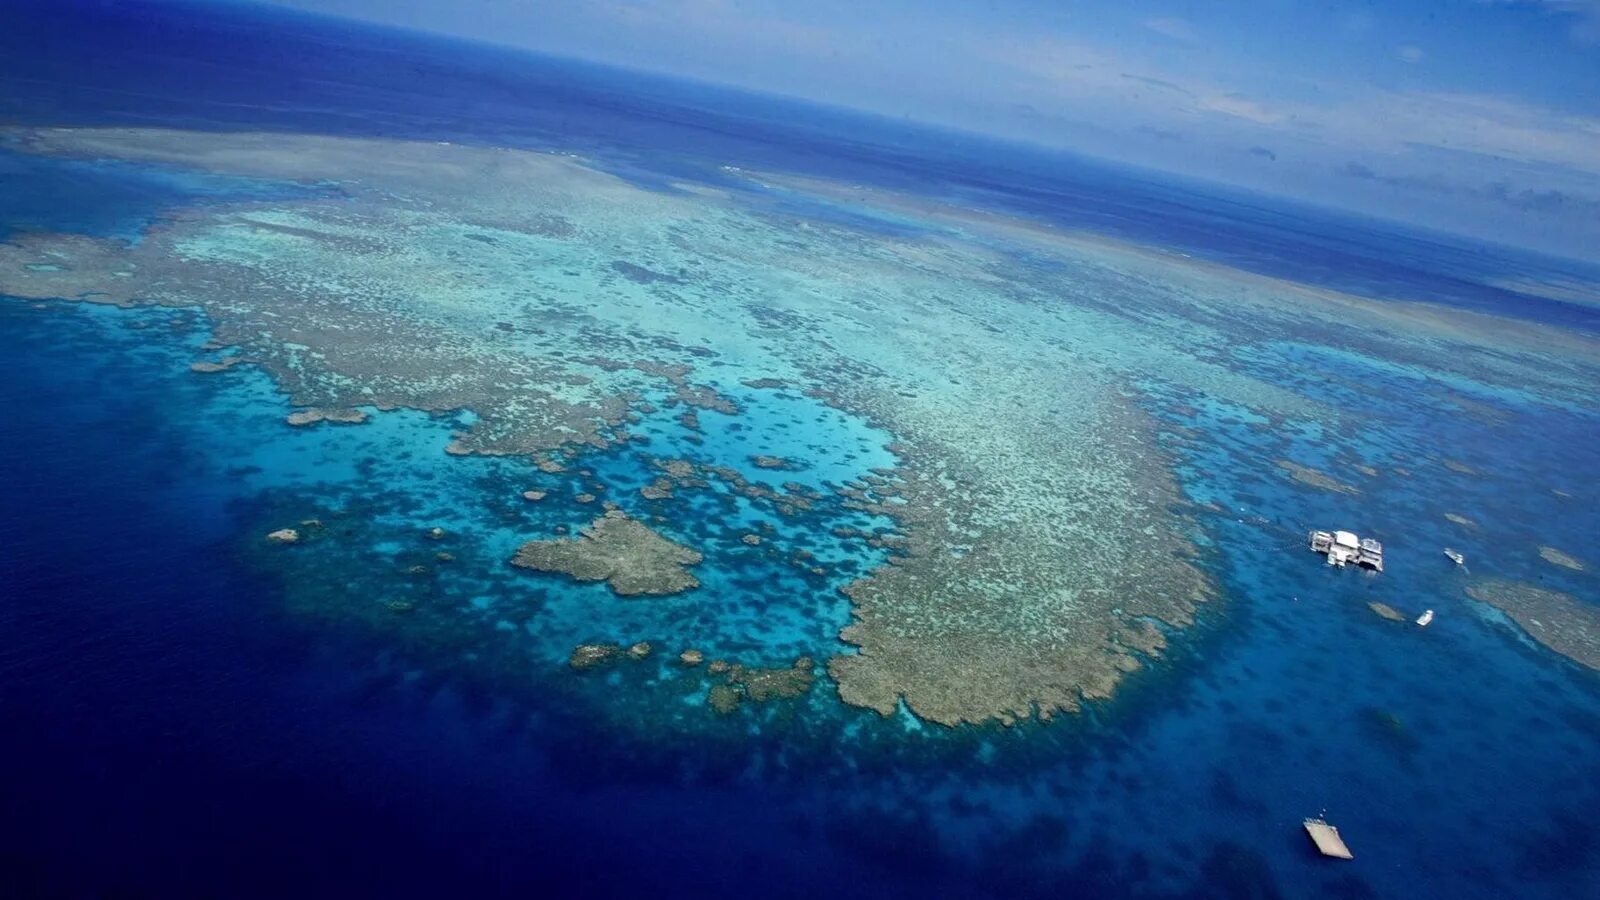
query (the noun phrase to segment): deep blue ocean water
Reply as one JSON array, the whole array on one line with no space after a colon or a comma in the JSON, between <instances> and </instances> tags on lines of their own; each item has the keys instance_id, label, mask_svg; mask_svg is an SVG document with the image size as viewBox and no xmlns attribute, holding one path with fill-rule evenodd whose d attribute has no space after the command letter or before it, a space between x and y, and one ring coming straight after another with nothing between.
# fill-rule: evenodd
<instances>
[{"instance_id":1,"label":"deep blue ocean water","mask_svg":"<svg viewBox=\"0 0 1600 900\"><path fill-rule=\"evenodd\" d=\"M630 895L668 891L750 896L1585 896L1595 889L1600 849L1586 820L1600 804L1600 693L1595 681L1454 600L1428 632L1393 631L1349 598L1455 597L1459 576L1435 551L1453 543L1475 560L1492 552L1443 523L1442 512L1492 510L1508 535L1583 550L1597 532L1592 504L1552 521L1549 498L1419 471L1365 526L1391 539L1391 571L1381 584L1283 555L1303 524L1375 515L1356 499L1297 488L1268 472L1239 471L1232 458L1315 458L1315 435L1268 435L1245 426L1247 412L1199 402L1185 424L1211 436L1204 448L1174 439L1192 499L1219 503L1207 527L1230 551L1211 558L1233 601L1210 617L1162 671L1083 723L967 737L920 757L837 754L843 769L748 779L712 759L692 774L518 695L416 673L352 636L324 633L281 615L280 590L248 550L272 504L254 469L313 471L352 438L342 432L294 432L238 411L273 402L265 377L201 379L186 371L207 324L186 311L137 310L0 302L0 766L0 896ZM0 118L31 123L280 128L578 148L647 185L687 172L712 179L710 160L937 190L1314 283L1596 327L1593 311L1487 287L1483 278L1565 265L1482 253L1435 239L1171 185L1101 167L1072 172L1018 150L995 167L995 148L884 124L862 139L854 117L569 64L482 51L464 62L459 47L253 11L172 13L131 4L13 4L0 17ZM270 194L280 187L107 165L0 156L0 227L128 237L172 205ZM1593 420L1511 404L1514 426L1487 433L1463 416L1392 425L1395 444L1364 447L1376 465L1401 443L1449 446L1451 457L1529 485L1567 472L1582 503L1593 504ZM1330 869L1310 853L1296 823L1322 808L1359 842L1354 866ZM1396 395L1417 390L1415 378L1354 360L1318 358L1318 364ZM1592 585L1534 562L1512 574L1592 596ZM1311 350L1282 345L1252 364L1291 368ZM450 426L417 418L394 426L441 438ZM1344 404L1335 380L1299 387ZM265 24L290 29L280 42L259 38ZM1018 823L1002 837L986 832L995 820Z\"/></svg>"}]
</instances>

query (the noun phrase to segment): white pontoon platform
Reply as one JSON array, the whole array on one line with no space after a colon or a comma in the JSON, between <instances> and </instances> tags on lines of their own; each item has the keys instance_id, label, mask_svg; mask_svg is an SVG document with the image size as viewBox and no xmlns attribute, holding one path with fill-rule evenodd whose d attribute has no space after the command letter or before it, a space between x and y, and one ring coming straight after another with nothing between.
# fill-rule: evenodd
<instances>
[{"instance_id":1,"label":"white pontoon platform","mask_svg":"<svg viewBox=\"0 0 1600 900\"><path fill-rule=\"evenodd\" d=\"M1352 563L1382 572L1384 567L1382 544L1373 538L1361 538L1353 532L1341 530L1332 532L1319 530L1310 533L1310 547L1313 551L1326 555L1329 565L1340 566Z\"/></svg>"}]
</instances>

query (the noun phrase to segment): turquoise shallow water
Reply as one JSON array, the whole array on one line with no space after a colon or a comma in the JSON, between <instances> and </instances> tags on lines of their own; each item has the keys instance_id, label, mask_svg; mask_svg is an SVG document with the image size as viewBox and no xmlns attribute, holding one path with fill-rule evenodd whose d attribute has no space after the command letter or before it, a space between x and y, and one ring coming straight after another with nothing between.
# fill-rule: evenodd
<instances>
[{"instance_id":1,"label":"turquoise shallow water","mask_svg":"<svg viewBox=\"0 0 1600 900\"><path fill-rule=\"evenodd\" d=\"M1156 359L1114 319L1068 319L1036 345L1113 360L1138 388L1188 505L1174 504L1219 592L1161 660L1120 685L1115 699L1051 723L947 729L843 705L826 679L802 699L716 716L704 706L708 679L671 661L683 646L757 666L837 653L851 606L838 590L892 552L836 536L833 529L889 530L889 519L844 507L832 489L896 463L889 430L792 389L746 388L746 379L793 375L732 329L705 328L717 360L695 374L741 408L738 416L699 409L700 431L683 428L665 390L646 395L657 411L626 427L647 440L578 454L551 474L518 457L451 457L444 450L478 411L377 410L360 426L288 427L289 400L261 369L189 373L215 325L193 310L127 310L6 298L0 309L6 498L0 517L5 569L0 707L11 724L0 755L17 777L0 797L3 872L28 895L621 894L690 890L777 896L1581 896L1600 876L1600 851L1584 822L1600 800L1598 681L1461 591L1481 574L1532 582L1594 603L1600 443L1586 385L1554 356L1538 381L1443 367L1421 342L1359 343L1311 323L1284 341L1256 320L1208 317L1203 379L1186 359ZM129 237L176 206L282 198L286 189L115 164L27 159L28 182L6 181L3 225ZM697 592L636 599L504 565L520 542L582 527L608 499L704 555ZM1072 265L1044 253L984 270L1017 283L1060 285L1056 304L1113 311L1154 330L1172 310L1221 302L1125 262ZM792 481L823 496L810 509L787 515L717 479L654 502L637 494L667 458L731 465L748 482L777 489ZM1302 547L1306 528L1350 526L1385 540L1390 568L1381 576L1328 568ZM796 201L762 213L854 236L866 253L904 232ZM564 664L577 641L653 642L652 658L579 675ZM1298 828L1301 817L1326 810L1358 853L1348 866L1315 858ZM947 331L976 372L1015 361L976 353L983 324L1010 326L1017 310L998 304ZM851 312L891 366L898 308L863 289ZM1318 467L1361 491L1336 494L1287 479L1277 460ZM301 547L266 546L263 534L315 516L324 527ZM1426 631L1379 620L1366 601L1439 614ZM971 398L931 375L918 388L953 410ZM1541 560L1539 546L1562 547L1592 564L1576 573ZM675 322L656 284L626 296ZM928 255L916 263L943 277L967 257ZM773 291L773 309L828 307ZM796 461L783 471L754 465L758 453ZM1297 415L1269 387L1319 407ZM1466 571L1442 557L1445 545L1466 553Z\"/></svg>"}]
</instances>

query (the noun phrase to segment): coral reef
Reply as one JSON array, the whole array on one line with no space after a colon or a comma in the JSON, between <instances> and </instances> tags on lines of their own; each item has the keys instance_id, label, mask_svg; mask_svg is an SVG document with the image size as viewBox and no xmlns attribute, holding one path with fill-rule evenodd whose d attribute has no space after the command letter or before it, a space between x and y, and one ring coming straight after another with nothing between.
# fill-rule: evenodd
<instances>
[{"instance_id":1,"label":"coral reef","mask_svg":"<svg viewBox=\"0 0 1600 900\"><path fill-rule=\"evenodd\" d=\"M1370 601L1367 605L1371 611L1383 619L1394 622L1402 622L1406 621L1406 616L1391 606L1378 601Z\"/></svg>"},{"instance_id":2,"label":"coral reef","mask_svg":"<svg viewBox=\"0 0 1600 900\"><path fill-rule=\"evenodd\" d=\"M608 512L581 530L577 538L527 542L520 548L511 561L514 566L546 572L561 572L581 581L605 581L618 595L662 595L678 593L698 586L700 582L684 568L703 561L700 553L664 538L642 523L618 510Z\"/></svg>"},{"instance_id":3,"label":"coral reef","mask_svg":"<svg viewBox=\"0 0 1600 900\"><path fill-rule=\"evenodd\" d=\"M1358 494L1362 491L1354 486L1338 480L1317 469L1299 464L1286 459L1278 459L1275 464L1297 482L1324 490L1347 494Z\"/></svg>"},{"instance_id":4,"label":"coral reef","mask_svg":"<svg viewBox=\"0 0 1600 900\"><path fill-rule=\"evenodd\" d=\"M1467 586L1466 593L1472 598L1501 610L1532 638L1549 649L1591 669L1600 671L1600 607L1567 594L1516 581L1497 579L1484 579Z\"/></svg>"},{"instance_id":5,"label":"coral reef","mask_svg":"<svg viewBox=\"0 0 1600 900\"><path fill-rule=\"evenodd\" d=\"M1582 571L1586 568L1581 561L1561 551L1549 546L1540 546L1539 555L1546 561L1555 565L1575 571Z\"/></svg>"},{"instance_id":6,"label":"coral reef","mask_svg":"<svg viewBox=\"0 0 1600 900\"><path fill-rule=\"evenodd\" d=\"M746 700L757 703L766 703L774 700L798 698L810 691L815 681L815 662L809 657L801 656L790 667L780 668L747 667L741 664L717 660L707 669L710 674L727 676L711 687L707 696L707 703L717 713L725 715L734 711Z\"/></svg>"},{"instance_id":7,"label":"coral reef","mask_svg":"<svg viewBox=\"0 0 1600 900\"><path fill-rule=\"evenodd\" d=\"M605 643L603 644L581 644L574 648L569 658L569 666L574 669L581 670L589 669L620 658L624 652L620 645Z\"/></svg>"},{"instance_id":8,"label":"coral reef","mask_svg":"<svg viewBox=\"0 0 1600 900\"><path fill-rule=\"evenodd\" d=\"M323 422L338 424L359 424L366 421L367 413L357 409L344 409L313 408L294 412L288 415L285 420L290 426L307 426Z\"/></svg>"},{"instance_id":9,"label":"coral reef","mask_svg":"<svg viewBox=\"0 0 1600 900\"><path fill-rule=\"evenodd\" d=\"M711 540L722 531L674 519L692 484L787 517L838 504L860 516L834 534L859 543L860 556L806 569L849 573L846 652L825 663L846 703L950 724L1044 717L1105 697L1193 619L1212 589L1190 540L1203 526L1173 482L1174 463L1148 409L1203 396L1270 421L1340 428L1346 410L1251 369L1247 354L1310 334L1338 334L1339 348L1593 408L1593 340L1457 310L1446 316L1413 303L1374 302L908 197L768 174L762 184L918 221L916 234L881 234L837 223L807 229L749 205L735 192L653 191L564 156L487 147L308 135L190 133L141 129L5 129L14 150L339 186L340 195L214 203L173 210L134 242L30 231L0 244L0 291L27 299L195 308L224 346L269 376L298 410L409 409L460 418L448 454L521 458L551 476L583 465L581 453L691 456L651 461L663 481L612 483L617 504L648 501L652 523ZM516 553L517 565L607 583L620 594L685 591L700 557L614 509L570 540L532 541ZM795 403L810 419L790 434L715 434L726 416L751 414L759 403ZM815 458L840 431L866 426L892 437L893 465ZM1357 490L1313 469L1285 463L1286 476L1327 491ZM795 480L776 490L751 452L793 463ZM549 489L600 496L603 475ZM452 544L460 573L473 566L472 548ZM407 621L441 622L425 603Z\"/></svg>"},{"instance_id":10,"label":"coral reef","mask_svg":"<svg viewBox=\"0 0 1600 900\"><path fill-rule=\"evenodd\" d=\"M815 680L815 663L810 657L800 657L789 668L753 668L734 663L728 673L728 684L738 686L747 698L756 702L764 702L775 699L791 699L801 696L810 690Z\"/></svg>"},{"instance_id":11,"label":"coral reef","mask_svg":"<svg viewBox=\"0 0 1600 900\"><path fill-rule=\"evenodd\" d=\"M206 374L225 372L242 361L241 357L235 356L230 356L217 361L196 361L189 366L191 372Z\"/></svg>"},{"instance_id":12,"label":"coral reef","mask_svg":"<svg viewBox=\"0 0 1600 900\"><path fill-rule=\"evenodd\" d=\"M737 688L727 684L712 685L708 693L707 700L708 705L719 714L726 715L735 711L741 704L742 696Z\"/></svg>"},{"instance_id":13,"label":"coral reef","mask_svg":"<svg viewBox=\"0 0 1600 900\"><path fill-rule=\"evenodd\" d=\"M1103 459L1136 463L1116 473L1076 466L1078 449L1054 428L1031 429L1027 446L1007 441L1015 431L977 422L958 451L902 443L905 477L893 480L873 475L866 491L846 488L863 507L899 520L906 554L845 587L856 619L840 633L858 652L835 656L827 665L844 701L890 715L902 700L920 718L947 725L995 720L1004 724L1079 709L1084 701L1108 698L1117 683L1165 646L1151 619L1179 628L1192 622L1196 605L1210 596L1210 581L1187 561L1194 550L1159 511L1180 503L1176 485L1152 449L1149 419L1116 395L1101 395L1099 431L1108 449ZM986 497L1023 497L1022 483L1051 494L1075 486L1076 503L1042 516L1030 506L998 510ZM1020 453L1032 460L1054 460L1051 467L1004 464ZM1086 530L1081 516L1101 523L1115 517L1115 530ZM993 453L985 467L965 462L976 450Z\"/></svg>"}]
</instances>

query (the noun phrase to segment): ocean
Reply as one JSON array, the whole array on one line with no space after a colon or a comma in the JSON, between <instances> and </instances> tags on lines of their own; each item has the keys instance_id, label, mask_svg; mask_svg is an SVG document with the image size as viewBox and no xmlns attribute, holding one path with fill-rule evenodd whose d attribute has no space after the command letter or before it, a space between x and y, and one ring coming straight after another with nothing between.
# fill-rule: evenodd
<instances>
[{"instance_id":1,"label":"ocean","mask_svg":"<svg viewBox=\"0 0 1600 900\"><path fill-rule=\"evenodd\" d=\"M784 897L1574 897L1600 885L1600 842L1585 823L1600 801L1600 679L1467 588L1509 582L1561 593L1594 616L1600 507L1594 340L1600 309L1515 285L1600 285L1592 268L982 139L615 70L246 7L20 2L0 14L0 121L9 129L175 128L178 143L0 144L0 238L45 260L0 285L0 486L0 895L22 897L631 896L664 891ZM1047 721L939 725L939 699L908 681L888 717L839 696L877 686L824 668L875 638L839 639L861 609L841 589L927 554L896 508L935 509L883 482L922 465L955 497L1016 501L938 532L959 559L1089 557L1132 572L1109 614L1159 625L1161 649L1127 654L1115 688ZM522 541L578 534L608 501L705 557L691 593L646 599L505 565ZM1032 590L1013 619L983 610L1013 596L989 580L923 640L1009 660L1055 632ZM817 683L801 696L709 711L706 678L675 659L688 646L754 668L817 660ZM29 285L96 264L79 239L126 254L170 303L68 303ZM602 389L627 396L632 418L569 454L504 452L536 410L588 410ZM1385 539L1383 575L1328 568L1303 548L1307 528L1347 526ZM1135 615L1142 585L1181 575L1180 556L1212 586L1193 614ZM1137 542L1171 528L1187 549L1127 561L1080 533L1080 518ZM576 643L644 641L654 654L579 673L566 663ZM1326 812L1357 852L1349 864L1316 857L1300 820ZM367 415L362 425L285 426L284 415L330 397ZM350 176L349 147L384 152L426 174ZM444 378L457 356L514 373L492 384ZM696 464L663 499L638 500L675 458ZM190 371L221 344L249 361L217 375ZM629 366L647 358L695 367L681 384ZM378 334L374 354L340 358L341 334ZM503 210L484 183L537 186ZM285 525L307 534L300 547L262 540ZM468 196L446 216L414 197ZM877 614L926 611L886 593ZM270 162L186 164L206 152ZM1369 600L1401 609L1408 625L1374 616ZM417 347L417 362L389 369L394 347ZM938 643L970 627L994 642ZM1345 314L1299 313L1332 295ZM302 158L306 177L282 178L280 160Z\"/></svg>"}]
</instances>

